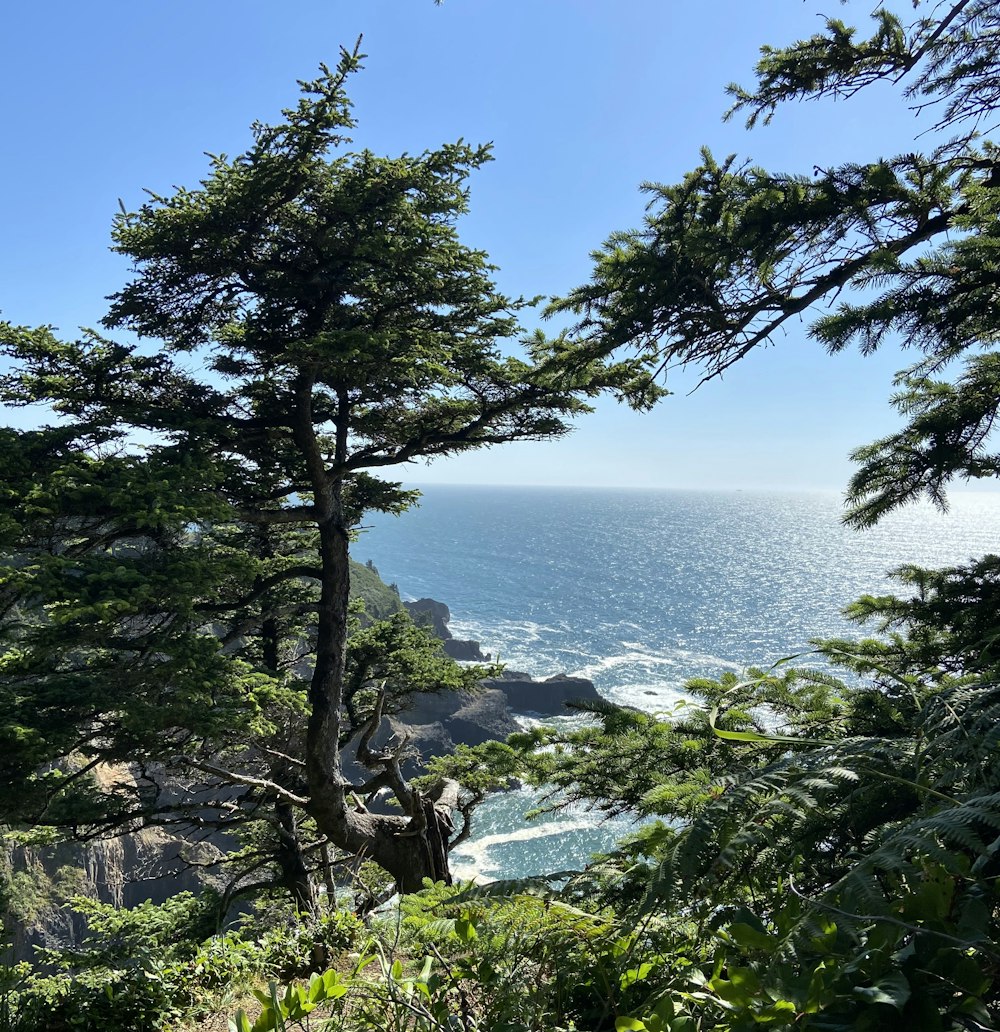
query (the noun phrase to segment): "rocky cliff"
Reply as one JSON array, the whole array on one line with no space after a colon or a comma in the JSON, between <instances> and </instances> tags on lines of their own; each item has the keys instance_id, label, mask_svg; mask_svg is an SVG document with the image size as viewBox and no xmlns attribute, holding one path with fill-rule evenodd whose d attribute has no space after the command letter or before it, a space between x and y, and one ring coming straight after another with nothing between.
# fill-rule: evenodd
<instances>
[{"instance_id":1,"label":"rocky cliff","mask_svg":"<svg viewBox=\"0 0 1000 1032\"><path fill-rule=\"evenodd\" d=\"M4 869L5 924L14 961L31 959L36 947L59 948L79 942L85 930L82 919L64 905L72 896L87 896L118 907L132 907L149 899L158 904L182 891L198 892L210 886L219 888L222 880L203 866L221 857L221 850L205 842L192 843L157 828L146 828L114 839L98 840L84 844L65 842L49 846L16 846L5 855Z\"/></svg>"},{"instance_id":2,"label":"rocky cliff","mask_svg":"<svg viewBox=\"0 0 1000 1032\"><path fill-rule=\"evenodd\" d=\"M366 618L372 620L386 619L403 608L403 604L395 585L387 585L382 579L377 569L370 560L365 565L350 559L350 596L352 600L360 599L364 602Z\"/></svg>"},{"instance_id":3,"label":"rocky cliff","mask_svg":"<svg viewBox=\"0 0 1000 1032\"><path fill-rule=\"evenodd\" d=\"M417 696L406 710L384 722L379 738L383 742L393 735L398 739L409 737L412 754L404 765L404 774L411 776L419 771L422 763L432 756L451 753L457 745L478 745L488 740L501 740L520 729L514 713L536 714L545 716L566 715L569 702L599 700L600 696L589 679L559 675L539 681L524 673L504 671L499 677L484 680L478 693L466 694L451 691Z\"/></svg>"}]
</instances>

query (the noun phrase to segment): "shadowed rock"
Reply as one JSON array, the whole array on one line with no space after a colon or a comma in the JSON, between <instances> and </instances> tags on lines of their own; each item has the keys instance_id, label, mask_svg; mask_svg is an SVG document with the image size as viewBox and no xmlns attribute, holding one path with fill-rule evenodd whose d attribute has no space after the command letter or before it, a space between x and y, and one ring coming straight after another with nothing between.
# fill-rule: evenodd
<instances>
[{"instance_id":1,"label":"shadowed rock","mask_svg":"<svg viewBox=\"0 0 1000 1032\"><path fill-rule=\"evenodd\" d=\"M414 622L431 630L444 644L444 651L452 658L463 661L476 662L488 662L489 656L483 656L478 641L454 638L448 626L450 619L450 611L446 604L430 598L423 598L418 600L405 602L404 605Z\"/></svg>"},{"instance_id":2,"label":"shadowed rock","mask_svg":"<svg viewBox=\"0 0 1000 1032\"><path fill-rule=\"evenodd\" d=\"M602 699L590 679L561 674L539 681L524 673L513 671L504 671L499 677L483 680L484 687L502 690L507 698L508 705L515 711L554 715L565 714L567 703L576 701L593 702Z\"/></svg>"}]
</instances>

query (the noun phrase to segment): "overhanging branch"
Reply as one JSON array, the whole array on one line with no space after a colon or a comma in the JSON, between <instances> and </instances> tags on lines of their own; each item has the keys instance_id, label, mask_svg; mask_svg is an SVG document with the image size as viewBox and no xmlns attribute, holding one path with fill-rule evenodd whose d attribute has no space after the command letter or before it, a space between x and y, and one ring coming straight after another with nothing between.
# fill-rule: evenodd
<instances>
[{"instance_id":1,"label":"overhanging branch","mask_svg":"<svg viewBox=\"0 0 1000 1032\"><path fill-rule=\"evenodd\" d=\"M308 798L296 795L273 781L236 773L208 762L187 756L178 756L173 758L172 763L193 768L212 775L230 783L256 788L296 807L305 808L308 804Z\"/></svg>"}]
</instances>

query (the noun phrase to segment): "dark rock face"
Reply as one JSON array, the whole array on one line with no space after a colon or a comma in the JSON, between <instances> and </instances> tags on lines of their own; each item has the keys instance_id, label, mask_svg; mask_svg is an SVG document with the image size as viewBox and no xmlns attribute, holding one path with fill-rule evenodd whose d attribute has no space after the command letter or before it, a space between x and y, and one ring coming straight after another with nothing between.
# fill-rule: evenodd
<instances>
[{"instance_id":1,"label":"dark rock face","mask_svg":"<svg viewBox=\"0 0 1000 1032\"><path fill-rule=\"evenodd\" d=\"M408 708L385 721L377 739L381 744L394 734L398 740L408 735L412 752L403 766L404 774L410 776L421 772L423 762L433 756L451 753L457 745L477 745L490 740L503 740L520 729L514 715L515 711L554 715L565 714L567 701L597 701L600 697L591 680L561 674L538 682L525 673L507 671L498 677L484 680L480 691L470 694L449 691L414 696Z\"/></svg>"},{"instance_id":2,"label":"dark rock face","mask_svg":"<svg viewBox=\"0 0 1000 1032\"><path fill-rule=\"evenodd\" d=\"M84 843L65 842L49 846L15 846L4 859L11 872L27 875L34 884L45 888L35 913L13 916L10 956L16 961L32 959L35 948L64 948L81 942L86 931L86 920L61 905L69 894L87 896L118 907L132 908L147 900L159 904L182 891L200 892L209 887L221 890L224 880L215 870L197 865L213 863L223 855L223 850L208 842L190 842L152 826L117 838Z\"/></svg>"},{"instance_id":3,"label":"dark rock face","mask_svg":"<svg viewBox=\"0 0 1000 1032\"><path fill-rule=\"evenodd\" d=\"M444 650L447 655L456 660L474 662L487 662L490 657L484 656L477 641L449 638L443 641Z\"/></svg>"},{"instance_id":4,"label":"dark rock face","mask_svg":"<svg viewBox=\"0 0 1000 1032\"><path fill-rule=\"evenodd\" d=\"M440 722L454 744L477 745L489 740L503 739L518 730L518 726L508 706L504 693L495 689L486 688L473 694L447 692L417 696L413 705L398 717L399 722L409 725L423 725Z\"/></svg>"},{"instance_id":5,"label":"dark rock face","mask_svg":"<svg viewBox=\"0 0 1000 1032\"><path fill-rule=\"evenodd\" d=\"M406 601L404 605L414 622L422 626L429 627L441 640L449 640L452 636L447 626L450 621L450 610L446 604L429 598L423 598L416 601Z\"/></svg>"},{"instance_id":6,"label":"dark rock face","mask_svg":"<svg viewBox=\"0 0 1000 1032\"><path fill-rule=\"evenodd\" d=\"M457 639L452 636L448 625L450 618L450 610L446 604L429 598L424 598L411 602L405 602L404 605L414 622L429 629L444 642L444 650L452 659L474 662L486 662L490 657L482 655L478 641Z\"/></svg>"},{"instance_id":7,"label":"dark rock face","mask_svg":"<svg viewBox=\"0 0 1000 1032\"><path fill-rule=\"evenodd\" d=\"M574 701L600 701L601 697L590 679L559 674L542 681L535 681L530 675L514 671L504 671L499 677L483 680L483 686L503 691L511 709L523 712L534 712L546 715L565 714L566 703Z\"/></svg>"},{"instance_id":8,"label":"dark rock face","mask_svg":"<svg viewBox=\"0 0 1000 1032\"><path fill-rule=\"evenodd\" d=\"M503 740L520 729L502 691L485 688L472 694L450 691L420 694L413 697L405 710L384 719L374 739L376 749L384 747L392 738L397 742L407 737L409 743L400 768L407 778L423 773L426 762L433 757L451 754L458 745L477 745L490 740ZM344 771L349 781L363 782L370 774L348 755L344 760Z\"/></svg>"}]
</instances>

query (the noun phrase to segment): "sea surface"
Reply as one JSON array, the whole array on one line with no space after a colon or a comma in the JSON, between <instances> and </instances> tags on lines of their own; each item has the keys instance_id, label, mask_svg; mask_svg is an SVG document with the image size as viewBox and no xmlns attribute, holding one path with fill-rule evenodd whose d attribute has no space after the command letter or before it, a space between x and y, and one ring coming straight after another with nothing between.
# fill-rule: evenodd
<instances>
[{"instance_id":1,"label":"sea surface","mask_svg":"<svg viewBox=\"0 0 1000 1032\"><path fill-rule=\"evenodd\" d=\"M937 568L1000 550L1000 493L955 493L947 514L924 505L907 507L864 533L844 528L839 494L436 486L424 488L420 506L399 517L370 517L352 553L360 560L372 559L385 581L397 583L404 598L432 597L449 605L454 636L479 640L483 649L512 668L540 677L566 672L591 678L604 698L650 711L668 711L683 697L683 684L688 678L768 665L785 656L809 650L810 638L866 633L842 618L842 607L861 594L896 590L888 573L905 562ZM474 839L454 858L457 874L490 879L576 868L628 830L627 821L603 823L582 808L523 821L537 797L525 789L492 798L478 813Z\"/></svg>"}]
</instances>

